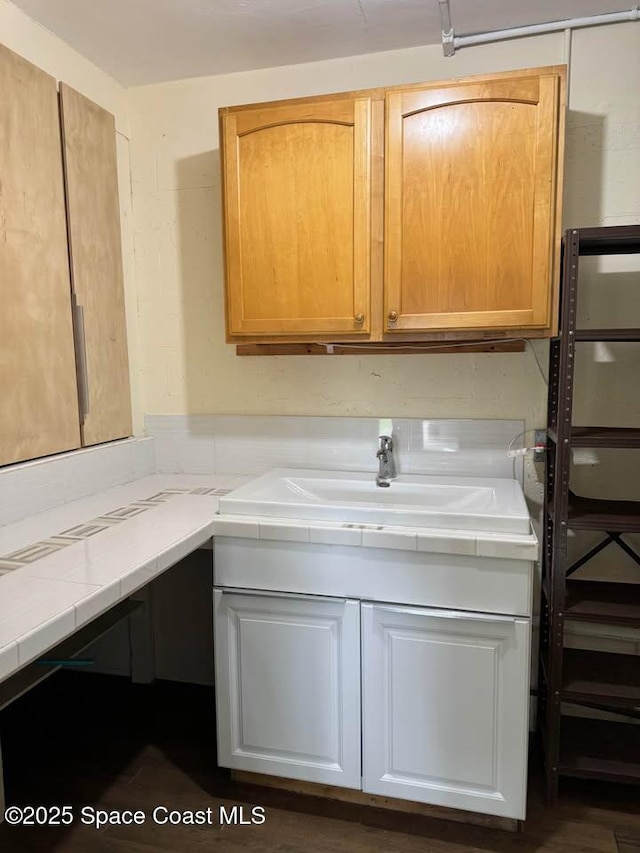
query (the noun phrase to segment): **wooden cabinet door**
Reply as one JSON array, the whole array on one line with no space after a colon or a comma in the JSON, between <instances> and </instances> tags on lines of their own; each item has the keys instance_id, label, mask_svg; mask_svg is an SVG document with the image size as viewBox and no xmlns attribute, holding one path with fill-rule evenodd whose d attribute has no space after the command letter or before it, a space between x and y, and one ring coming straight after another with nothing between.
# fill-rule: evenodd
<instances>
[{"instance_id":1,"label":"wooden cabinet door","mask_svg":"<svg viewBox=\"0 0 640 853\"><path fill-rule=\"evenodd\" d=\"M359 601L253 593L231 593L216 589L214 614L218 745L218 763L224 767L353 788L360 788L360 644Z\"/></svg>"},{"instance_id":2,"label":"wooden cabinet door","mask_svg":"<svg viewBox=\"0 0 640 853\"><path fill-rule=\"evenodd\" d=\"M529 622L525 619L442 610L391 606L362 603L363 664L363 790L370 793L519 819L525 818L529 701Z\"/></svg>"},{"instance_id":3,"label":"wooden cabinet door","mask_svg":"<svg viewBox=\"0 0 640 853\"><path fill-rule=\"evenodd\" d=\"M116 149L115 122L112 115L65 84L60 84L60 92L71 267L74 298L77 305L77 346L81 379L82 439L85 446L129 436L132 431L129 370L128 363Z\"/></svg>"},{"instance_id":4,"label":"wooden cabinet door","mask_svg":"<svg viewBox=\"0 0 640 853\"><path fill-rule=\"evenodd\" d=\"M553 324L555 260L559 244L556 217L556 179L560 77L557 73L517 76L386 93L385 319L386 332L403 331L546 328Z\"/></svg>"},{"instance_id":5,"label":"wooden cabinet door","mask_svg":"<svg viewBox=\"0 0 640 853\"><path fill-rule=\"evenodd\" d=\"M0 45L0 454L1 465L80 447L80 440L62 168L62 162L56 83L52 77Z\"/></svg>"},{"instance_id":6,"label":"wooden cabinet door","mask_svg":"<svg viewBox=\"0 0 640 853\"><path fill-rule=\"evenodd\" d=\"M228 337L295 336L333 333L368 334L370 327L370 266L371 98L362 98L275 105L221 113L221 147L223 158L225 221L227 326Z\"/></svg>"}]
</instances>

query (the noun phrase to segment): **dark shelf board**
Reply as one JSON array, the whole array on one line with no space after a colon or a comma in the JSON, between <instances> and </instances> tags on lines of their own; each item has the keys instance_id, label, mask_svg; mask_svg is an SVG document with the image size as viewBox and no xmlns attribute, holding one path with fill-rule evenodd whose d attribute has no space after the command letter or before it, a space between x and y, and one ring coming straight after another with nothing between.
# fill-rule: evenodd
<instances>
[{"instance_id":1,"label":"dark shelf board","mask_svg":"<svg viewBox=\"0 0 640 853\"><path fill-rule=\"evenodd\" d=\"M579 529L624 532L640 532L640 502L634 501L612 501L583 497L570 493L569 500L568 527L572 529Z\"/></svg>"},{"instance_id":2,"label":"dark shelf board","mask_svg":"<svg viewBox=\"0 0 640 853\"><path fill-rule=\"evenodd\" d=\"M621 625L640 628L640 584L620 583L568 579L566 587L567 593L564 613L565 619Z\"/></svg>"},{"instance_id":3,"label":"dark shelf board","mask_svg":"<svg viewBox=\"0 0 640 853\"><path fill-rule=\"evenodd\" d=\"M596 328L592 329L576 329L575 336L576 341L582 341L625 342L640 342L640 328Z\"/></svg>"},{"instance_id":4,"label":"dark shelf board","mask_svg":"<svg viewBox=\"0 0 640 853\"><path fill-rule=\"evenodd\" d=\"M561 727L561 754L559 771L561 775L589 779L601 779L607 781L639 784L640 780L640 733L637 725L600 720L571 717L563 717Z\"/></svg>"},{"instance_id":5,"label":"dark shelf board","mask_svg":"<svg viewBox=\"0 0 640 853\"><path fill-rule=\"evenodd\" d=\"M640 660L637 656L578 649L564 649L562 699L573 702L588 701L614 705L622 707L640 705Z\"/></svg>"},{"instance_id":6,"label":"dark shelf board","mask_svg":"<svg viewBox=\"0 0 640 853\"><path fill-rule=\"evenodd\" d=\"M640 447L640 428L600 427L574 426L571 430L571 443L572 447L633 448ZM557 430L549 429L548 434L552 441L557 444Z\"/></svg>"},{"instance_id":7,"label":"dark shelf board","mask_svg":"<svg viewBox=\"0 0 640 853\"><path fill-rule=\"evenodd\" d=\"M578 250L580 255L630 254L640 252L640 226L636 225L628 226L608 226L578 229Z\"/></svg>"},{"instance_id":8,"label":"dark shelf board","mask_svg":"<svg viewBox=\"0 0 640 853\"><path fill-rule=\"evenodd\" d=\"M640 447L640 428L573 426L571 434L571 444L575 447L596 447L619 448L629 448Z\"/></svg>"}]
</instances>

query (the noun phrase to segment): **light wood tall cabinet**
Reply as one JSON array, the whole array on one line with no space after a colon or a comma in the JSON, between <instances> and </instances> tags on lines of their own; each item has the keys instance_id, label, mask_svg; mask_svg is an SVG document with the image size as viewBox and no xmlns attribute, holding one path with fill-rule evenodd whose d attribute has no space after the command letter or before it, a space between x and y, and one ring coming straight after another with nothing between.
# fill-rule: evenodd
<instances>
[{"instance_id":1,"label":"light wood tall cabinet","mask_svg":"<svg viewBox=\"0 0 640 853\"><path fill-rule=\"evenodd\" d=\"M0 366L0 465L80 447L80 443L63 180L56 80L0 44Z\"/></svg>"},{"instance_id":2,"label":"light wood tall cabinet","mask_svg":"<svg viewBox=\"0 0 640 853\"><path fill-rule=\"evenodd\" d=\"M227 337L230 342L306 341L321 340L415 341L441 339L553 335L557 325L557 288L565 97L565 66L552 66L430 84L420 84L221 110L226 267Z\"/></svg>"},{"instance_id":3,"label":"light wood tall cabinet","mask_svg":"<svg viewBox=\"0 0 640 853\"><path fill-rule=\"evenodd\" d=\"M60 83L60 97L73 300L76 313L76 348L79 370L82 442L86 446L131 435L132 430L120 222L115 122L113 115L65 84Z\"/></svg>"},{"instance_id":4,"label":"light wood tall cabinet","mask_svg":"<svg viewBox=\"0 0 640 853\"><path fill-rule=\"evenodd\" d=\"M227 282L227 319L230 336L344 334L367 334L370 330L370 231L372 102L369 96L276 105L221 113L221 133L224 176Z\"/></svg>"},{"instance_id":5,"label":"light wood tall cabinet","mask_svg":"<svg viewBox=\"0 0 640 853\"><path fill-rule=\"evenodd\" d=\"M0 466L124 437L132 433L125 315L114 117L63 83L58 94L57 80L0 44L0 300Z\"/></svg>"}]
</instances>

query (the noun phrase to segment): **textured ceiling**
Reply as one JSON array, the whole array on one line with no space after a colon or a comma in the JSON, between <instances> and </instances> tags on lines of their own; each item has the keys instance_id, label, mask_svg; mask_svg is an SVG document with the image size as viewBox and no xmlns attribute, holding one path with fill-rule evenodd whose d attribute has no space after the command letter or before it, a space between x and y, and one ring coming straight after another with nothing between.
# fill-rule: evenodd
<instances>
[{"instance_id":1,"label":"textured ceiling","mask_svg":"<svg viewBox=\"0 0 640 853\"><path fill-rule=\"evenodd\" d=\"M126 86L325 59L441 42L438 0L13 0L18 6ZM487 31L540 22L632 8L632 0L451 0L452 21L456 35Z\"/></svg>"}]
</instances>

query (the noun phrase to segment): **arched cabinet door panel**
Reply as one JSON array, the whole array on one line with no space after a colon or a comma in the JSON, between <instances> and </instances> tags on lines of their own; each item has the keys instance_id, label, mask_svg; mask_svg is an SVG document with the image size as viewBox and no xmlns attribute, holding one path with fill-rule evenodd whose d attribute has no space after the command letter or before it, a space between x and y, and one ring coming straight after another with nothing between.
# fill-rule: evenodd
<instances>
[{"instance_id":1,"label":"arched cabinet door panel","mask_svg":"<svg viewBox=\"0 0 640 853\"><path fill-rule=\"evenodd\" d=\"M371 97L352 98L221 111L221 141L225 227L227 336L231 339L275 335L369 334L370 325L370 271Z\"/></svg>"},{"instance_id":2,"label":"arched cabinet door panel","mask_svg":"<svg viewBox=\"0 0 640 853\"><path fill-rule=\"evenodd\" d=\"M559 242L556 195L561 75L553 73L507 77L386 93L385 295L385 332L406 331L545 328L554 324L554 280Z\"/></svg>"}]
</instances>

